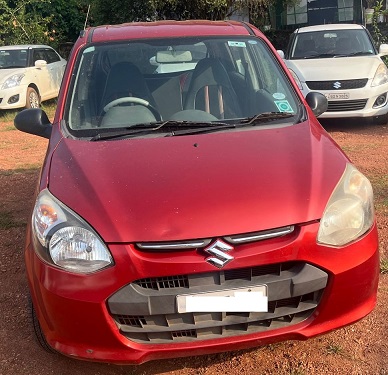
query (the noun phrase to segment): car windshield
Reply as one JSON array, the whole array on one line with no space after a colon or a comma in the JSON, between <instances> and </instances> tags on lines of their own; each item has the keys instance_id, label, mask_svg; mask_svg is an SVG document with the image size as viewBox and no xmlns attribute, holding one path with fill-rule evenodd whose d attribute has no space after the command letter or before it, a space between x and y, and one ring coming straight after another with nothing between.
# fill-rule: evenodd
<instances>
[{"instance_id":1,"label":"car windshield","mask_svg":"<svg viewBox=\"0 0 388 375\"><path fill-rule=\"evenodd\" d=\"M76 137L93 137L104 132L112 132L112 129L136 129L142 135L152 128L152 135L162 131L171 131L172 126L202 126L213 123L237 123L262 113L282 114L287 112L290 116L265 116L260 119L260 124L266 121L270 124L295 122L300 116L300 103L288 79L266 43L257 38L223 37L184 38L149 40L136 40L124 43L107 43L86 46L79 54L66 102L65 119L69 132ZM254 122L245 121L246 124L258 124L258 120Z\"/></svg>"},{"instance_id":2,"label":"car windshield","mask_svg":"<svg viewBox=\"0 0 388 375\"><path fill-rule=\"evenodd\" d=\"M343 30L326 30L300 33L295 36L294 42L291 47L290 56L291 59L327 58L346 56L352 56L369 55L377 53L367 33L364 29L356 29L358 30L347 29Z\"/></svg>"},{"instance_id":3,"label":"car windshield","mask_svg":"<svg viewBox=\"0 0 388 375\"><path fill-rule=\"evenodd\" d=\"M0 69L23 68L27 66L27 49L0 49Z\"/></svg>"}]
</instances>

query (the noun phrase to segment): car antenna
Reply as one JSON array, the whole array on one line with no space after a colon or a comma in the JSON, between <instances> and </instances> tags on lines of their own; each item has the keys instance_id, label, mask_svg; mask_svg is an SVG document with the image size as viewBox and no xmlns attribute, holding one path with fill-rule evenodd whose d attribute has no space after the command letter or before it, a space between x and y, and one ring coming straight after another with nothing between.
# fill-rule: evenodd
<instances>
[{"instance_id":1,"label":"car antenna","mask_svg":"<svg viewBox=\"0 0 388 375\"><path fill-rule=\"evenodd\" d=\"M90 9L90 5L89 3L87 13L84 25L84 29L85 31L86 27L88 19Z\"/></svg>"}]
</instances>

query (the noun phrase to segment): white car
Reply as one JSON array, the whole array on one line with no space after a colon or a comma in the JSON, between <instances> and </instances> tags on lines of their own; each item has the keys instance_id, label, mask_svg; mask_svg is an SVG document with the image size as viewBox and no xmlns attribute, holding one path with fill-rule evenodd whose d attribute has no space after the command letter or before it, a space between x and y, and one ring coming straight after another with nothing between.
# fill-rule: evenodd
<instances>
[{"instance_id":1,"label":"white car","mask_svg":"<svg viewBox=\"0 0 388 375\"><path fill-rule=\"evenodd\" d=\"M44 45L16 45L14 46L4 46L0 47L0 109L29 108L37 108L40 104L43 101L57 97L66 65L66 61L51 47Z\"/></svg>"},{"instance_id":2,"label":"white car","mask_svg":"<svg viewBox=\"0 0 388 375\"><path fill-rule=\"evenodd\" d=\"M328 100L328 110L319 117L322 118L365 118L372 119L376 122L387 123L388 109L387 99L388 85L388 69L380 57L388 54L388 44L382 44L377 52L370 35L366 28L360 25L352 24L328 24L299 28L293 32L286 52L278 51L283 58L305 96L311 91L318 91L324 94Z\"/></svg>"}]
</instances>

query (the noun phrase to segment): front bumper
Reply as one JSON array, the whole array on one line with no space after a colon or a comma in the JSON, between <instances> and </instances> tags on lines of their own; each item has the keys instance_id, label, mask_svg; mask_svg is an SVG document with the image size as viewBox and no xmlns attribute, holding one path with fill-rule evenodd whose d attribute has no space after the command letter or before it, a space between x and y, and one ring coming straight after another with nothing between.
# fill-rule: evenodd
<instances>
[{"instance_id":1,"label":"front bumper","mask_svg":"<svg viewBox=\"0 0 388 375\"><path fill-rule=\"evenodd\" d=\"M42 262L36 255L31 246L27 246L26 255L27 273L34 305L43 331L49 344L63 354L81 359L119 363L138 363L163 358L197 355L264 345L273 342L291 339L305 339L352 323L362 318L372 310L376 302L379 266L377 231L375 227L359 241L340 249L316 245L317 222L299 227L297 231L284 237L236 246L233 251L234 261L228 263L221 272L204 261L207 256L201 251L168 252L160 253L138 251L133 245L111 245L110 249L115 259L115 266L100 272L86 276L70 274L54 268ZM223 288L217 280L224 279L226 273L237 275L227 281L231 285L240 286L245 283L268 283L270 313L242 314L229 314L222 313L202 314L201 319L190 314L178 314L173 297L181 292L186 285L172 281L174 276L188 275L202 291L207 291L217 286ZM269 271L255 275L256 279L247 281L246 269L265 269L270 264ZM166 288L144 288L147 284L151 285L157 279L165 281ZM311 274L302 273L305 267L314 270L314 283L308 287ZM288 265L277 277L272 269L284 264ZM299 282L288 281L299 274ZM135 286L136 294L127 293ZM270 301L280 301L274 308ZM288 303L284 304L284 296L288 296ZM308 296L292 300L296 296ZM204 284L204 275L209 276ZM204 326L207 334L202 335Z\"/></svg>"},{"instance_id":2,"label":"front bumper","mask_svg":"<svg viewBox=\"0 0 388 375\"><path fill-rule=\"evenodd\" d=\"M20 85L15 87L6 89L0 90L0 109L11 109L22 108L26 106L27 85ZM15 97L18 97L18 99L14 100Z\"/></svg>"},{"instance_id":3,"label":"front bumper","mask_svg":"<svg viewBox=\"0 0 388 375\"><path fill-rule=\"evenodd\" d=\"M341 118L362 118L366 119L384 116L388 113L388 84L374 87L370 87L370 80L365 87L355 89L335 90L312 90L307 86L306 82L302 82L302 92L305 97L310 91L318 91L325 95L328 99L328 110L319 116L322 118L332 119ZM376 101L381 95L385 95L386 99L384 104L376 107L375 105ZM346 98L341 98L341 94L346 95Z\"/></svg>"}]
</instances>

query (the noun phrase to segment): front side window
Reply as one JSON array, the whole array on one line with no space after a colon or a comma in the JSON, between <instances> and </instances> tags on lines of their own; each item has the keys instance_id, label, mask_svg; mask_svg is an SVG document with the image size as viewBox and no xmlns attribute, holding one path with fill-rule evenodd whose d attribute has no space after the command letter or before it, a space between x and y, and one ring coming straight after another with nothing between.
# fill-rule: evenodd
<instances>
[{"instance_id":1,"label":"front side window","mask_svg":"<svg viewBox=\"0 0 388 375\"><path fill-rule=\"evenodd\" d=\"M87 46L79 55L66 103L65 119L69 132L75 136L92 136L97 133L119 128L130 128L166 122L195 123L232 123L264 113L273 113L288 114L287 118L298 115L299 102L285 74L265 42L257 38L181 38L157 40L145 40Z\"/></svg>"}]
</instances>

